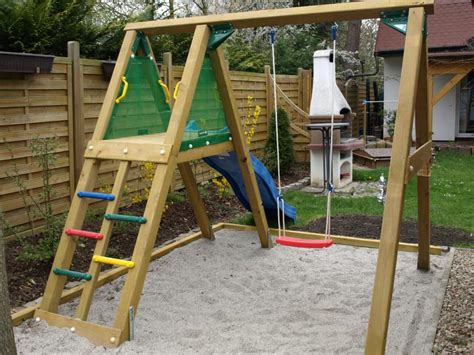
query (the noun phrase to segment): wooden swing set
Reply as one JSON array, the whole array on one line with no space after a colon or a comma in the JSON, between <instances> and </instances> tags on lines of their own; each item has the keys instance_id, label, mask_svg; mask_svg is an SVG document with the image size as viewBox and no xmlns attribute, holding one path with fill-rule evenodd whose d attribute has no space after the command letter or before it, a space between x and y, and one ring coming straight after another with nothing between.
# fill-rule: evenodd
<instances>
[{"instance_id":1,"label":"wooden swing set","mask_svg":"<svg viewBox=\"0 0 474 355\"><path fill-rule=\"evenodd\" d=\"M131 321L136 313L174 170L178 166L203 237L214 240L213 230L198 191L189 161L235 150L244 182L262 248L271 248L273 231L269 229L231 85L229 74L220 44L225 38L219 36L218 26L225 25L236 29L253 27L340 21L380 17L387 13L404 11L407 18L406 38L400 85L400 92L386 200L366 343L366 354L383 354L385 350L398 249L405 188L411 178L417 175L419 236L418 257L418 269L428 270L430 266L429 184L431 151L431 94L427 79L428 73L427 41L423 31L426 15L434 12L434 0L383 0L375 2L362 2L280 9L155 21L128 24L125 29L125 36L92 139L87 145L84 164L41 304L35 313L35 318L44 320L53 326L66 327L95 343L114 348L131 338ZM148 36L184 32L194 33L175 103L165 132L105 139L116 104L116 99L124 95L126 81L124 77L130 60L141 53L136 46L139 37L141 45L147 47ZM231 139L186 150L182 149L183 138L204 59L209 57L230 133ZM86 321L94 293L100 282L99 274L103 263L127 268L127 275L114 323L110 327ZM150 161L157 164L146 207L142 217L117 214L128 171L133 161ZM105 257L113 225L117 220L141 224L131 260L121 260ZM62 294L68 276L85 280L75 318L57 314ZM79 237L94 238L97 242L88 274L69 270ZM102 199L108 202L102 226L98 234L81 230L90 199ZM120 164L111 194L101 194L94 191L100 165L103 160L119 160ZM409 157L414 112L416 115L416 152ZM313 239L315 234L287 231L287 236ZM344 239L333 236L334 243L342 243ZM146 53L154 63L153 52Z\"/></svg>"}]
</instances>

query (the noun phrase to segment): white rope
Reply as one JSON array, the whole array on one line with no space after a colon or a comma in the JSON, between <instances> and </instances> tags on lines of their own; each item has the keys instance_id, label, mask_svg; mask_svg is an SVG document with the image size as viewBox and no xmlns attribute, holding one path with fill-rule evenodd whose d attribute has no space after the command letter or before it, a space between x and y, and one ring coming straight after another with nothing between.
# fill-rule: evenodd
<instances>
[{"instance_id":1,"label":"white rope","mask_svg":"<svg viewBox=\"0 0 474 355\"><path fill-rule=\"evenodd\" d=\"M333 69L334 76L334 80L331 80L332 103L331 116L330 142L329 159L329 167L328 186L326 216L325 239L326 241L331 235L331 200L333 189L333 144L334 122L335 91L334 88L336 80L336 37L337 36L333 35L333 57L334 71ZM337 32L337 26L336 29Z\"/></svg>"},{"instance_id":2,"label":"white rope","mask_svg":"<svg viewBox=\"0 0 474 355\"><path fill-rule=\"evenodd\" d=\"M277 101L278 101L277 94L276 72L275 65L275 44L276 34L274 30L272 30L271 37L272 68L273 78L273 88L274 104L275 126L276 147L277 157L277 179L278 187L277 210L278 236L281 236L282 224L283 226L283 235L287 234L286 233L285 223L284 206L284 202L281 196L282 192L281 180L280 167L280 160L279 137L279 126L278 122ZM280 207L280 202L283 211L281 212ZM282 219L280 216L280 212L282 215Z\"/></svg>"}]
</instances>

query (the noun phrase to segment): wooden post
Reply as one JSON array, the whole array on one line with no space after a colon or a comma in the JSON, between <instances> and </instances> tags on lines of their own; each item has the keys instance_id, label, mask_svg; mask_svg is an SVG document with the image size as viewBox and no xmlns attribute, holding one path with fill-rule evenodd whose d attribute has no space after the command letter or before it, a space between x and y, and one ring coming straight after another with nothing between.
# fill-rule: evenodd
<instances>
[{"instance_id":1,"label":"wooden post","mask_svg":"<svg viewBox=\"0 0 474 355\"><path fill-rule=\"evenodd\" d=\"M365 351L365 355L384 354L388 329L393 288L395 273L405 190L405 174L409 160L409 152L415 105L415 99L417 92L419 70L421 61L421 53L423 37L422 30L424 19L424 8L411 8L409 13L400 84L400 93L396 121L392 155L387 190L387 197L384 211L379 250L368 329Z\"/></svg>"},{"instance_id":2,"label":"wooden post","mask_svg":"<svg viewBox=\"0 0 474 355\"><path fill-rule=\"evenodd\" d=\"M418 173L417 180L418 208L418 237L419 241L418 264L418 269L429 270L430 266L430 255L429 251L430 245L430 207L429 190L430 170L430 166L426 166ZM431 135L430 123L432 107L430 105L428 77L428 54L426 36L423 41L422 54L420 70L418 81L418 89L416 101L416 146L418 148L431 140Z\"/></svg>"},{"instance_id":3,"label":"wooden post","mask_svg":"<svg viewBox=\"0 0 474 355\"><path fill-rule=\"evenodd\" d=\"M171 94L170 101L170 106L173 107L174 102L174 98L172 94L174 86L173 69L172 53L170 52L165 52L163 55L163 64L166 65L167 70L166 71L166 75L164 78L164 80L169 89Z\"/></svg>"},{"instance_id":4,"label":"wooden post","mask_svg":"<svg viewBox=\"0 0 474 355\"><path fill-rule=\"evenodd\" d=\"M189 162L188 162L178 164L178 167L190 201L194 212L195 217L197 221L203 236L208 239L213 240L215 239L212 229L212 226L207 215L204 204L199 193L194 175Z\"/></svg>"},{"instance_id":5,"label":"wooden post","mask_svg":"<svg viewBox=\"0 0 474 355\"><path fill-rule=\"evenodd\" d=\"M72 61L72 85L73 125L72 123L73 133L69 132L69 139L73 139L74 157L73 161L74 165L74 185L76 187L79 177L84 161L83 155L84 151L85 130L84 125L84 116L83 112L84 108L84 89L82 68L80 62L80 44L76 41L68 41L68 56Z\"/></svg>"},{"instance_id":6,"label":"wooden post","mask_svg":"<svg viewBox=\"0 0 474 355\"><path fill-rule=\"evenodd\" d=\"M298 78L298 105L301 109L303 107L303 103L304 87L304 83L303 70L302 68L298 68L297 72Z\"/></svg>"},{"instance_id":7,"label":"wooden post","mask_svg":"<svg viewBox=\"0 0 474 355\"><path fill-rule=\"evenodd\" d=\"M267 248L272 247L273 242L268 233L268 226L261 198L249 152L243 131L233 92L229 73L226 69L224 57L221 47L213 51L212 50L209 54L224 108L227 120L232 136L234 148L238 159L240 168L256 225L262 247Z\"/></svg>"},{"instance_id":8,"label":"wooden post","mask_svg":"<svg viewBox=\"0 0 474 355\"><path fill-rule=\"evenodd\" d=\"M265 65L264 70L264 71L266 78L266 101L267 123L267 131L268 133L271 122L271 117L274 110L274 104L273 85L271 81L271 70L269 65Z\"/></svg>"}]
</instances>

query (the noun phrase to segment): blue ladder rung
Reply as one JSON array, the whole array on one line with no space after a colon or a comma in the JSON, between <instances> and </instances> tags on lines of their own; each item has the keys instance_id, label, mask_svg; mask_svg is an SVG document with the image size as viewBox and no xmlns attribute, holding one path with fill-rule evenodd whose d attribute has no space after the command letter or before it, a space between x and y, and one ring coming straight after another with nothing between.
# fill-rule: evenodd
<instances>
[{"instance_id":1,"label":"blue ladder rung","mask_svg":"<svg viewBox=\"0 0 474 355\"><path fill-rule=\"evenodd\" d=\"M115 198L115 196L111 194L102 193L92 192L82 191L77 193L77 196L81 198L90 198L104 200L113 201Z\"/></svg>"}]
</instances>

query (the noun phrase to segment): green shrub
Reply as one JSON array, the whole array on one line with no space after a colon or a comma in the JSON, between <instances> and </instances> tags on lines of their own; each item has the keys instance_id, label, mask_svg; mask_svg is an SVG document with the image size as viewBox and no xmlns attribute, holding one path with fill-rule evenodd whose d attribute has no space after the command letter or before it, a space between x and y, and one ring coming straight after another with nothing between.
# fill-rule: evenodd
<instances>
[{"instance_id":1,"label":"green shrub","mask_svg":"<svg viewBox=\"0 0 474 355\"><path fill-rule=\"evenodd\" d=\"M288 115L282 108L278 108L278 127L279 137L280 159L280 168L282 172L290 168L295 161L295 156L294 152L293 141L290 130L290 124ZM263 162L272 174L277 173L277 161L276 142L275 119L275 115L273 112L270 127L269 126L268 138L264 150L264 155Z\"/></svg>"}]
</instances>

